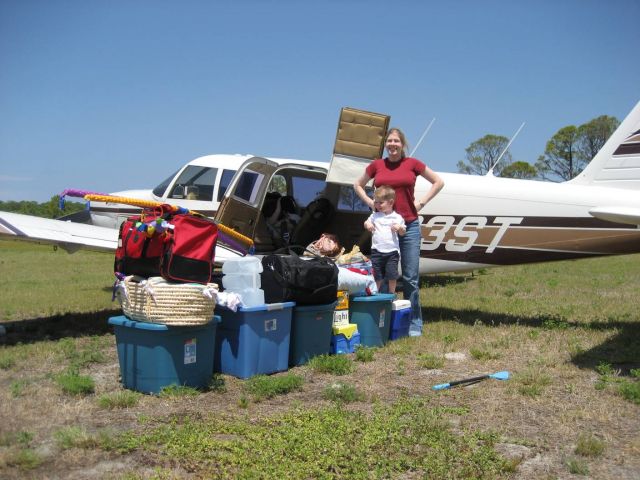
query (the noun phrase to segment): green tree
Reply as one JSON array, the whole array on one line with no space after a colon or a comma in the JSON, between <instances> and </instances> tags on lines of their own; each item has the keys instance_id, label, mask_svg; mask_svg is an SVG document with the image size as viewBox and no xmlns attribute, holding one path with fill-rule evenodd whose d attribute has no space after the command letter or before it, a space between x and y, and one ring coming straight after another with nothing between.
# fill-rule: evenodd
<instances>
[{"instance_id":1,"label":"green tree","mask_svg":"<svg viewBox=\"0 0 640 480\"><path fill-rule=\"evenodd\" d=\"M59 205L59 198L56 194L48 202L40 203L33 201L0 201L0 210L10 212L49 218L56 218L85 209L85 204L78 202L66 202L64 211L60 210Z\"/></svg>"},{"instance_id":2,"label":"green tree","mask_svg":"<svg viewBox=\"0 0 640 480\"><path fill-rule=\"evenodd\" d=\"M602 115L578 127L578 137L577 146L578 154L583 162L587 163L591 161L607 140L620 124L617 118L605 115Z\"/></svg>"},{"instance_id":3,"label":"green tree","mask_svg":"<svg viewBox=\"0 0 640 480\"><path fill-rule=\"evenodd\" d=\"M569 180L581 172L586 163L578 153L578 128L574 126L567 126L562 128L547 142L544 155L541 155L535 165L539 174L543 179L555 181L564 181Z\"/></svg>"},{"instance_id":4,"label":"green tree","mask_svg":"<svg viewBox=\"0 0 640 480\"><path fill-rule=\"evenodd\" d=\"M524 161L515 161L502 169L500 173L501 178L502 177L524 179L532 179L536 177L538 173L535 167L529 163Z\"/></svg>"},{"instance_id":5,"label":"green tree","mask_svg":"<svg viewBox=\"0 0 640 480\"><path fill-rule=\"evenodd\" d=\"M458 161L457 168L460 173L483 175L489 171L509 142L509 139L503 136L489 134L472 143L466 150L466 161ZM501 160L501 165L509 165L512 161L511 153L507 150ZM504 168L499 165L496 168L497 175Z\"/></svg>"}]
</instances>

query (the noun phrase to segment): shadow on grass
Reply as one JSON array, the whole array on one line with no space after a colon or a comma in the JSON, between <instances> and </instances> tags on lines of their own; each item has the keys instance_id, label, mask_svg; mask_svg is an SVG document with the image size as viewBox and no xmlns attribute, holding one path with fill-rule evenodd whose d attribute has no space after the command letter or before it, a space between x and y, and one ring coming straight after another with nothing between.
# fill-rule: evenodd
<instances>
[{"instance_id":1,"label":"shadow on grass","mask_svg":"<svg viewBox=\"0 0 640 480\"><path fill-rule=\"evenodd\" d=\"M519 325L527 327L561 331L573 329L578 329L615 332L612 336L602 343L588 350L581 351L572 356L572 362L580 368L594 369L602 363L607 363L619 370L621 375L630 375L630 369L640 368L640 321L624 320L605 320L586 323L570 322L561 316L547 315L531 317L520 316L475 310L465 310L445 308L424 308L423 313L425 324L443 321L453 321L470 326L480 323L486 326L498 326Z\"/></svg>"},{"instance_id":2,"label":"shadow on grass","mask_svg":"<svg viewBox=\"0 0 640 480\"><path fill-rule=\"evenodd\" d=\"M108 326L108 317L122 315L122 310L118 308L86 313L73 313L2 323L7 332L0 337L0 345L14 345L18 343L33 343L46 340L55 340L67 337L78 337L104 334L112 331L112 327Z\"/></svg>"},{"instance_id":3,"label":"shadow on grass","mask_svg":"<svg viewBox=\"0 0 640 480\"><path fill-rule=\"evenodd\" d=\"M450 285L454 285L470 281L474 281L478 276L469 274L464 276L458 275L453 276L443 275L432 275L426 276L421 278L421 287L424 288L438 286L442 287Z\"/></svg>"}]
</instances>

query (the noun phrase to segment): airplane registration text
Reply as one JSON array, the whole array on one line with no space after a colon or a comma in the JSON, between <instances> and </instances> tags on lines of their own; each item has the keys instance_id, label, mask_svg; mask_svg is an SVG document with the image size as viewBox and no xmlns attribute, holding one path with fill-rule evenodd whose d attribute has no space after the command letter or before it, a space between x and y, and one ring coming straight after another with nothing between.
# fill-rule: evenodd
<instances>
[{"instance_id":1,"label":"airplane registration text","mask_svg":"<svg viewBox=\"0 0 640 480\"><path fill-rule=\"evenodd\" d=\"M486 253L492 253L510 226L520 224L524 217L495 217L491 223L485 216L463 216L453 229L456 220L454 216L439 215L429 219L422 227L429 233L422 239L421 250L435 250L443 244L446 251L457 252L466 252L472 247L478 238L480 230L486 228L498 229L487 246ZM446 238L448 233L450 238Z\"/></svg>"}]
</instances>

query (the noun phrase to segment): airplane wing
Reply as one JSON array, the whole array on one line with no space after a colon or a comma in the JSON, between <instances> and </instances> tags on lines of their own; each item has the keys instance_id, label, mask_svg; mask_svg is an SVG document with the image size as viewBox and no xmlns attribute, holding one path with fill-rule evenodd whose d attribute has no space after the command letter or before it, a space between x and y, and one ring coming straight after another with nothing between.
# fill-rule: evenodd
<instances>
[{"instance_id":1,"label":"airplane wing","mask_svg":"<svg viewBox=\"0 0 640 480\"><path fill-rule=\"evenodd\" d=\"M117 229L101 227L67 221L57 220L0 211L0 240L13 240L30 241L38 243L57 245L72 253L82 248L91 250L111 252L116 250L118 238L118 233Z\"/></svg>"},{"instance_id":2,"label":"airplane wing","mask_svg":"<svg viewBox=\"0 0 640 480\"><path fill-rule=\"evenodd\" d=\"M631 207L615 206L609 207L596 207L589 210L589 214L598 219L621 223L636 225L640 225L640 209Z\"/></svg>"}]
</instances>

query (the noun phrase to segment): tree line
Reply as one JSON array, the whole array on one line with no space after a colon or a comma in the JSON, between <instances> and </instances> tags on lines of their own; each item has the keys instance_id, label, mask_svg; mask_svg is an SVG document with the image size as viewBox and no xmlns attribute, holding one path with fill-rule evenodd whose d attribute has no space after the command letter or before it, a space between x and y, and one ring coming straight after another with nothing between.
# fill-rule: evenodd
<instances>
[{"instance_id":1,"label":"tree line","mask_svg":"<svg viewBox=\"0 0 640 480\"><path fill-rule=\"evenodd\" d=\"M56 218L83 210L85 207L85 203L65 201L64 210L61 209L59 203L59 195L54 195L49 201L40 203L35 201L0 201L0 211L10 212L36 216L47 218Z\"/></svg>"},{"instance_id":2,"label":"tree line","mask_svg":"<svg viewBox=\"0 0 640 480\"><path fill-rule=\"evenodd\" d=\"M569 125L559 129L547 143L543 154L539 156L535 164L520 160L514 161L511 154L507 149L499 163L494 169L494 175L503 177L527 179L537 178L552 181L564 181L572 179L584 169L619 125L618 118L602 115L580 126ZM509 143L509 139L499 135L488 134L472 143L465 149L466 155L464 160L458 162L457 167L460 173L483 175L489 171Z\"/></svg>"}]
</instances>

